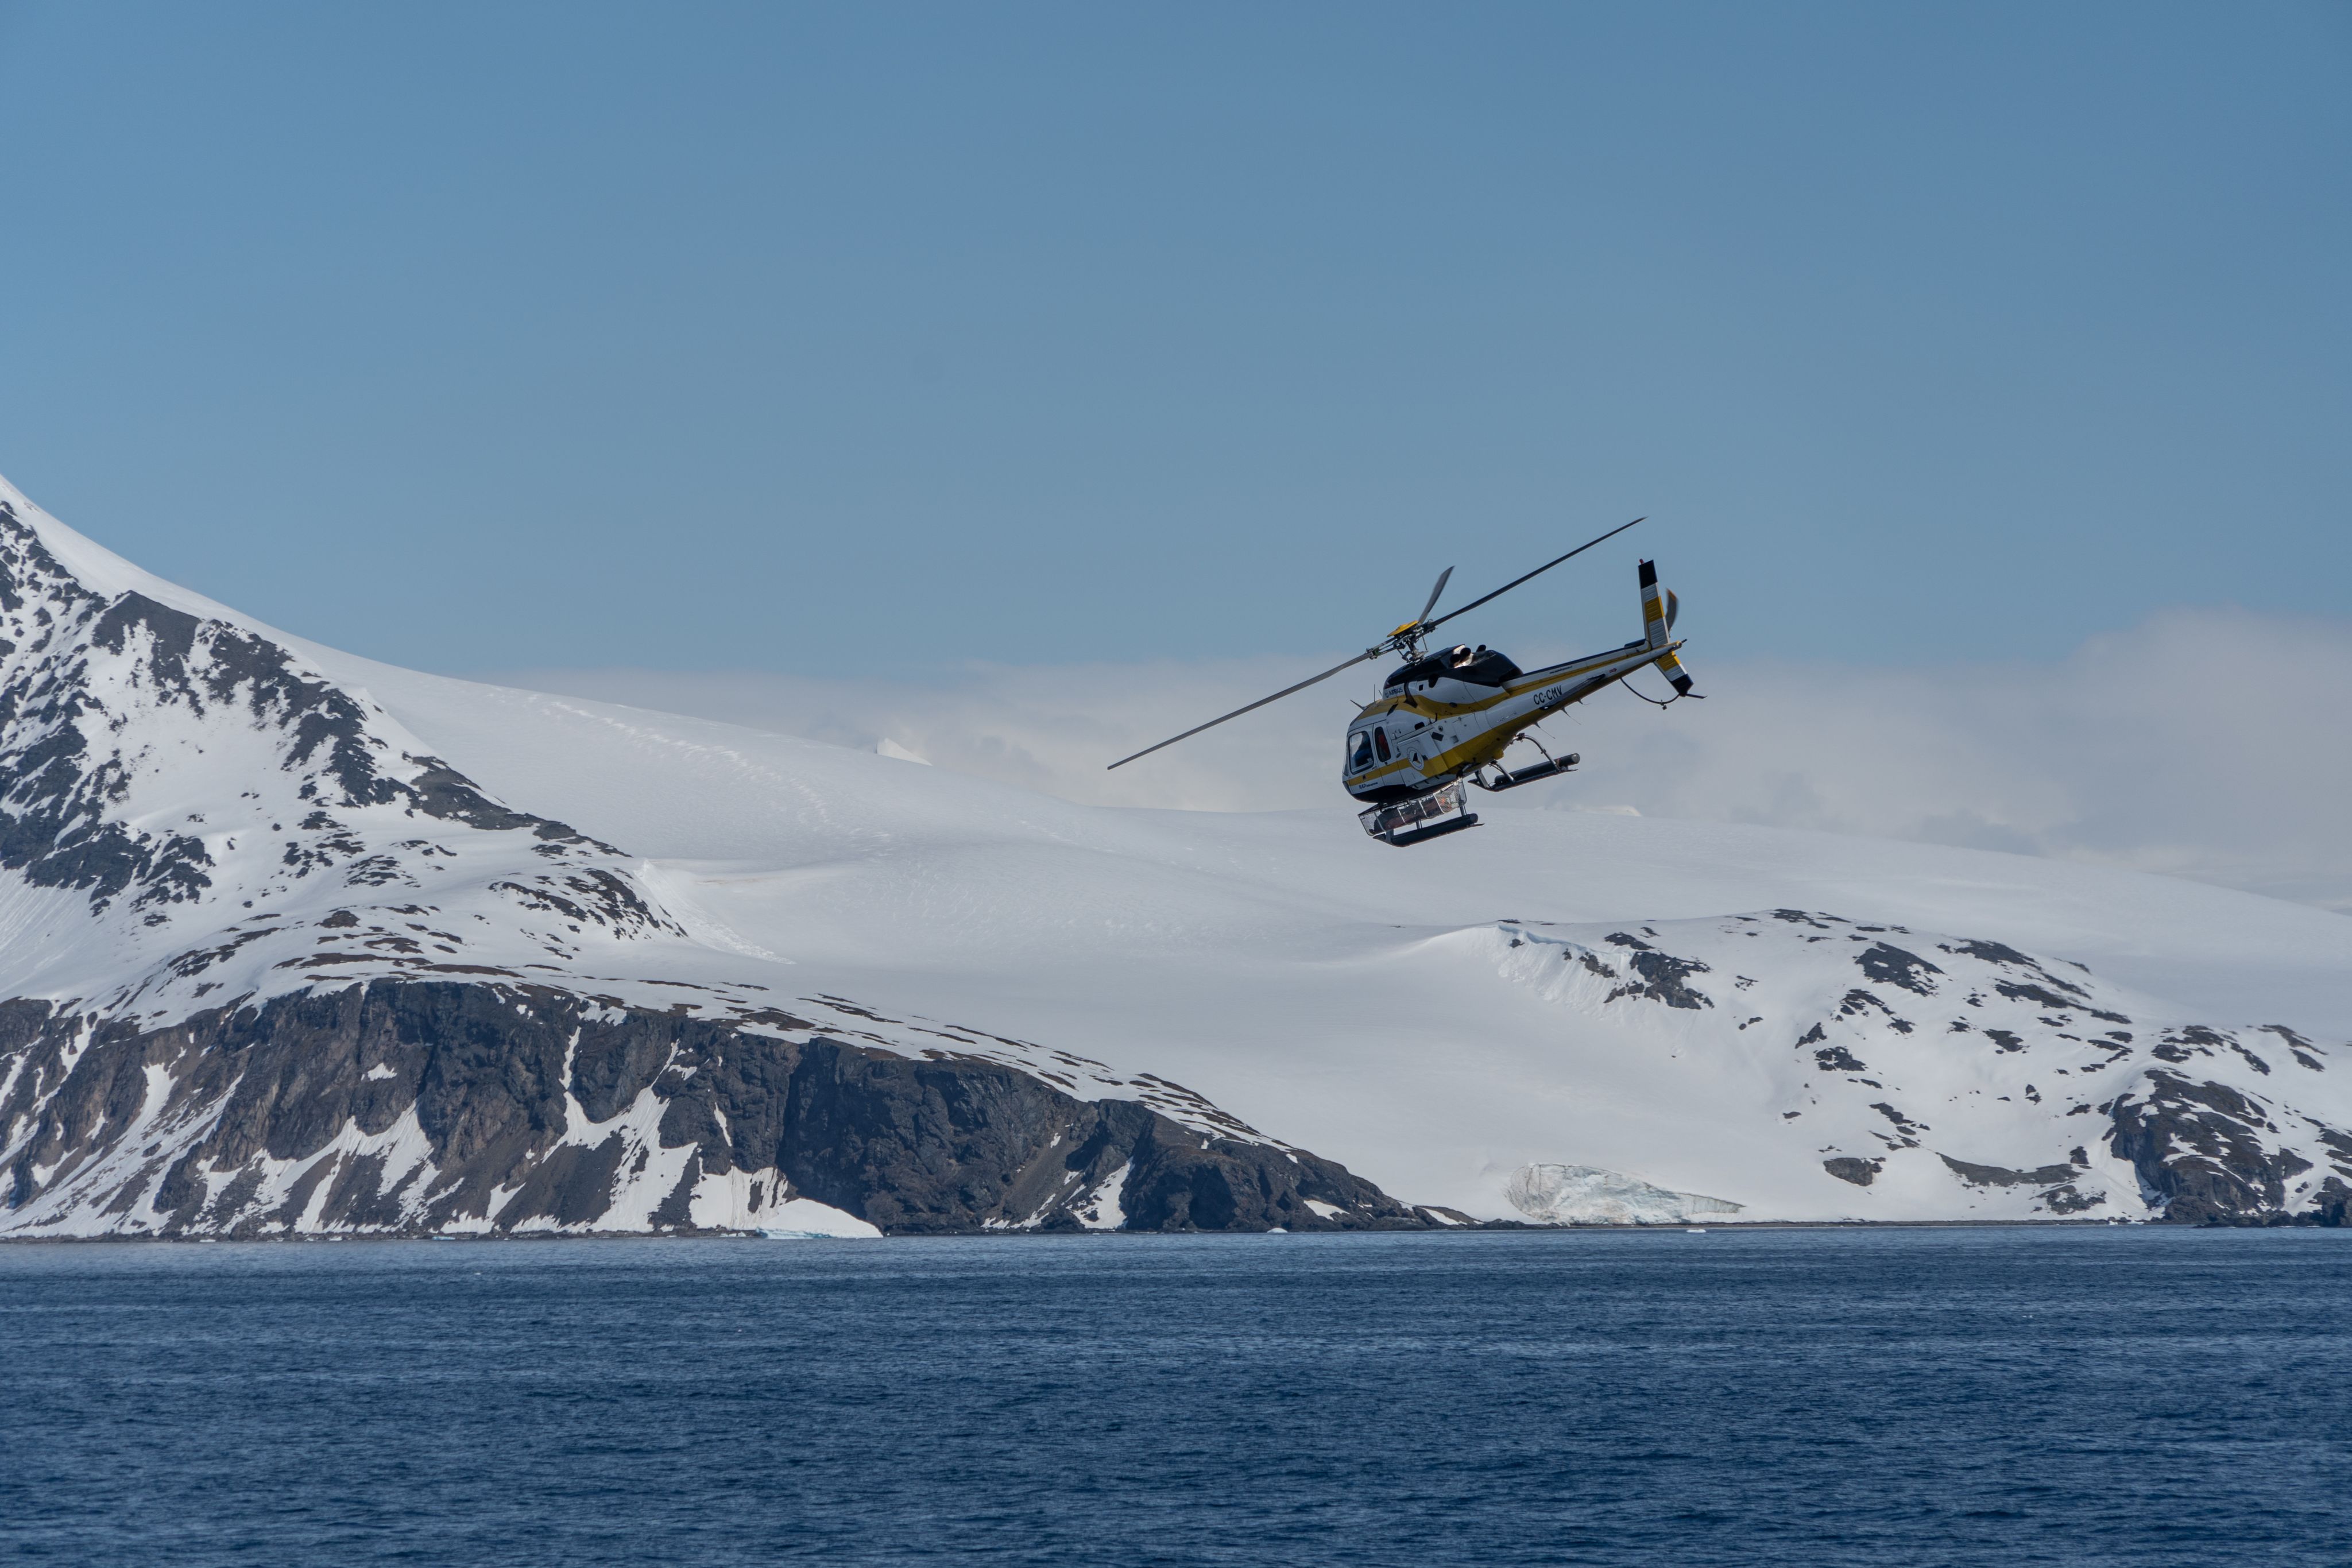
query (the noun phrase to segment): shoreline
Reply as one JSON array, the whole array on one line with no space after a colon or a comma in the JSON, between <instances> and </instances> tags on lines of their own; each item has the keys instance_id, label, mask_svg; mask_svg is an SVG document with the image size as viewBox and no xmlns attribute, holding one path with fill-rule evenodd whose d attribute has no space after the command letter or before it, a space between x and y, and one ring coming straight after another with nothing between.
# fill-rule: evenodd
<instances>
[{"instance_id":1,"label":"shoreline","mask_svg":"<svg viewBox=\"0 0 2352 1568\"><path fill-rule=\"evenodd\" d=\"M1682 1224L1550 1225L1502 1221L1440 1228L1352 1228L1326 1230L1046 1231L971 1231L908 1233L871 1237L835 1237L756 1230L620 1231L430 1234L307 1234L251 1237L189 1236L0 1236L0 1248L21 1246L374 1244L713 1241L855 1241L1042 1240L1088 1242L1114 1239L1287 1236L1320 1237L1674 1234L1813 1231L1881 1231L1963 1229L2056 1230L2130 1229L2250 1231L2350 1229L2299 1217L2262 1223L2170 1222L2160 1219L1763 1220L1700 1226Z\"/></svg>"}]
</instances>

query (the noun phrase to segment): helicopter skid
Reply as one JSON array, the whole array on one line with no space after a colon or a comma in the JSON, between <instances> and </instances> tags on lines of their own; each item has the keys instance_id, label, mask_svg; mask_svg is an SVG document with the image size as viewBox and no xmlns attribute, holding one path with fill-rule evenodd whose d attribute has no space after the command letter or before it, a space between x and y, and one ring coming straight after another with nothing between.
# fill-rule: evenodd
<instances>
[{"instance_id":1,"label":"helicopter skid","mask_svg":"<svg viewBox=\"0 0 2352 1568\"><path fill-rule=\"evenodd\" d=\"M1360 821L1367 834L1394 847L1403 847L1478 825L1480 818L1465 810L1466 799L1463 786L1458 780L1409 800L1360 813Z\"/></svg>"},{"instance_id":2,"label":"helicopter skid","mask_svg":"<svg viewBox=\"0 0 2352 1568\"><path fill-rule=\"evenodd\" d=\"M1571 753L1563 758L1550 759L1513 771L1499 770L1496 781L1488 784L1483 778L1474 776L1473 781L1490 792L1497 792L1570 772L1580 759L1578 754Z\"/></svg>"}]
</instances>

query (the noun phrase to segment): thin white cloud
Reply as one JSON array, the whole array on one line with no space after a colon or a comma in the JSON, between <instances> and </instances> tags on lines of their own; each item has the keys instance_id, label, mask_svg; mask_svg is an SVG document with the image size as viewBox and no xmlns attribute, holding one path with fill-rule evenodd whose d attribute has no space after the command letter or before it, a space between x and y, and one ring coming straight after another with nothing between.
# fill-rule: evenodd
<instances>
[{"instance_id":1,"label":"thin white cloud","mask_svg":"<svg viewBox=\"0 0 2352 1568\"><path fill-rule=\"evenodd\" d=\"M2093 861L2239 886L2352 913L2352 624L2184 609L2087 642L2061 662L1909 669L1760 663L1709 664L1701 643L1689 651L1705 701L1655 710L1612 691L1546 725L1547 745L1584 754L1580 775L1491 802L1507 809L1637 809L1645 814L1802 827ZM869 749L887 745L935 764L1098 804L1223 810L1339 807L1339 734L1372 678L1356 672L1113 773L1104 764L1297 679L1313 659L1148 666L972 667L929 684L617 669L518 671L496 677L512 684L717 718Z\"/></svg>"}]
</instances>

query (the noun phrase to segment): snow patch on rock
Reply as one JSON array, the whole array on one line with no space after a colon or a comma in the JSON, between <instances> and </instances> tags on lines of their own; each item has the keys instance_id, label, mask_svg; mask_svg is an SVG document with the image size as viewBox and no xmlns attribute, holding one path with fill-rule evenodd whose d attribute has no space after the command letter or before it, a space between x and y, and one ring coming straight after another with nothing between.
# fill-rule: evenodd
<instances>
[{"instance_id":1,"label":"snow patch on rock","mask_svg":"<svg viewBox=\"0 0 2352 1568\"><path fill-rule=\"evenodd\" d=\"M1127 1222L1121 1197L1133 1165L1131 1161L1121 1165L1088 1193L1072 1209L1083 1228L1097 1231L1118 1230Z\"/></svg>"}]
</instances>

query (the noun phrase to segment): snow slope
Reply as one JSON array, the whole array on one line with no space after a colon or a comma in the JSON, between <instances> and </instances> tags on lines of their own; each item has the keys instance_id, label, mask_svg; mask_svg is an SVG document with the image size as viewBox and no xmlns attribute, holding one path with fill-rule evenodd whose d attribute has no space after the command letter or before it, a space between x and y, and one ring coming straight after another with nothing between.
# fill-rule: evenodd
<instances>
[{"instance_id":1,"label":"snow slope","mask_svg":"<svg viewBox=\"0 0 2352 1568\"><path fill-rule=\"evenodd\" d=\"M1591 814L1515 813L1472 832L1398 852L1365 841L1341 800L1328 812L1243 816L1093 809L861 752L700 721L420 674L316 652L495 787L646 852L664 904L712 947L782 957L827 988L987 1026L1181 1082L1249 1123L1330 1155L1408 1199L1508 1218L1508 1178L1528 1164L1588 1165L1742 1203L1744 1218L2026 1217L2052 1212L2040 1186L1969 1183L1942 1163L2042 1169L2100 1140L2055 1085L2098 1082L2107 1102L2126 1077L2179 1068L2147 1053L2192 1023L2262 1040L2263 1071L2234 1050L2189 1047L2202 1077L2308 1108L2329 1129L2352 1125L2352 919L2186 882L2010 855L1763 829ZM1869 944L1811 942L1812 927L1726 918L1783 908L1909 928L1895 940L1973 981L1991 1009L1875 985L1918 1019L1910 1036L1838 1012ZM1530 978L1519 942L1572 940L1605 955L1610 935L1665 923L1659 946L1710 963L1696 1010ZM1994 985L2046 983L1944 948L1980 940L2021 951L2132 1020L2130 1057L2077 1043L2122 1026L2000 996ZM1887 1037L1858 1053L1886 1091L1823 1070L1802 1038L1815 1026ZM1891 1158L1895 1176L1862 1188L1824 1172L1827 1158ZM2098 1213L2145 1216L2150 1205L2110 1167ZM1884 1100L1934 1133L1911 1136L1871 1106ZM1723 951L1728 926L1769 952L1750 958ZM2307 1158L2317 1133L2300 1124L2278 1135ZM2308 1042L2290 1060L2283 1036L2246 1032L2271 1023ZM2031 1045L2004 1051L1982 1032L2005 1026Z\"/></svg>"},{"instance_id":2,"label":"snow slope","mask_svg":"<svg viewBox=\"0 0 2352 1568\"><path fill-rule=\"evenodd\" d=\"M1717 1219L2147 1217L2232 1179L2280 1209L2311 1207L2352 1167L2352 918L2194 883L1979 852L1612 815L1510 813L1476 831L1399 852L1366 841L1336 788L1329 810L1244 817L1089 809L907 761L707 722L416 674L294 640L137 571L0 487L58 569L55 602L79 604L80 643L29 620L8 633L25 691L43 690L43 637L69 655L128 593L191 617L188 687L166 691L171 618L137 615L75 675L97 744L78 777L94 816L155 847L103 908L62 873L0 876L0 997L72 998L163 1020L203 1003L390 976L498 971L635 1005L706 987L689 1005L749 1024L780 998L805 1026L913 1051L943 1038L1097 1097L1138 1097L1192 1124L1311 1147L1411 1202L1517 1218L1537 1192L1602 1191L1649 1219L1702 1194ZM247 640L287 653L268 700L232 682L236 724L199 709L209 680L258 659ZM302 744L306 716L325 712L346 752ZM172 897L170 845L205 879ZM1591 1180L1526 1176L1533 1166L1601 1172Z\"/></svg>"}]
</instances>

